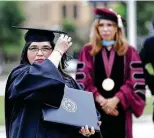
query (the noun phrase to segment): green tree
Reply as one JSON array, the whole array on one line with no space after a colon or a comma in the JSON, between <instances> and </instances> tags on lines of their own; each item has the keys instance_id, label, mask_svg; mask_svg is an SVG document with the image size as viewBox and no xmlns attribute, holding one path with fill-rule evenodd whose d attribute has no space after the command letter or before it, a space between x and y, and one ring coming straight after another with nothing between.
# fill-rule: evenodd
<instances>
[{"instance_id":1,"label":"green tree","mask_svg":"<svg viewBox=\"0 0 154 138\"><path fill-rule=\"evenodd\" d=\"M117 2L117 3L114 8L115 11L119 14L126 19L127 18L127 14L125 13L127 13L126 9L127 11L127 7L125 6L127 6L125 2Z\"/></svg>"},{"instance_id":2,"label":"green tree","mask_svg":"<svg viewBox=\"0 0 154 138\"><path fill-rule=\"evenodd\" d=\"M78 53L80 49L83 45L85 42L79 37L76 26L75 27L75 22L73 20L69 19L65 19L62 26L63 30L63 31L67 32L69 36L71 36L73 41L71 42L73 42L73 46L71 47L70 52L71 53L74 55L74 58L77 58L77 53Z\"/></svg>"},{"instance_id":3,"label":"green tree","mask_svg":"<svg viewBox=\"0 0 154 138\"><path fill-rule=\"evenodd\" d=\"M14 29L11 27L14 25L20 25L24 20L24 16L22 11L19 6L20 2L14 1L1 1L0 4L0 45L1 51L3 51L5 56L9 54L16 53L18 53L19 49L19 46L21 42L21 35L22 35L20 30Z\"/></svg>"},{"instance_id":4,"label":"green tree","mask_svg":"<svg viewBox=\"0 0 154 138\"><path fill-rule=\"evenodd\" d=\"M63 30L69 33L74 34L72 33L76 32L75 22L74 24L73 20L67 19L66 18L63 22Z\"/></svg>"},{"instance_id":5,"label":"green tree","mask_svg":"<svg viewBox=\"0 0 154 138\"><path fill-rule=\"evenodd\" d=\"M148 31L147 24L149 21L151 24L152 20L153 16L154 18L154 1L136 1L137 15L137 34L141 36L142 35L147 35L149 30Z\"/></svg>"}]
</instances>

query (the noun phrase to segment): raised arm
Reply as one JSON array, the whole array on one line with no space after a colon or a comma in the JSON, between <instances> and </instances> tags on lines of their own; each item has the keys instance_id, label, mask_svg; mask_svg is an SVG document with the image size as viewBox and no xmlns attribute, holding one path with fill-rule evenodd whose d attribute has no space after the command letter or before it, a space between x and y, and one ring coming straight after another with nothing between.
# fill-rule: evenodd
<instances>
[{"instance_id":1,"label":"raised arm","mask_svg":"<svg viewBox=\"0 0 154 138\"><path fill-rule=\"evenodd\" d=\"M26 65L22 65L18 67L11 73L7 83L6 92L7 97L10 99L20 98L22 100L28 100L41 101L49 104L53 104L56 103L56 99L61 99L63 95L65 82L64 82L63 78L57 68L61 59L62 56L71 45L71 43L69 43L71 39L65 36L61 36L58 40L55 46L55 48L49 57L42 63L35 63Z\"/></svg>"}]
</instances>

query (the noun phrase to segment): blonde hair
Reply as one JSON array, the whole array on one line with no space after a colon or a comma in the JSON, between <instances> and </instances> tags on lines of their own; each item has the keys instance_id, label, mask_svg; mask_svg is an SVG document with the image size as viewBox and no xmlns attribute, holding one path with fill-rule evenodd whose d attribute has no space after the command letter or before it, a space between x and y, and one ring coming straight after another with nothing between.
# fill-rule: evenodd
<instances>
[{"instance_id":1,"label":"blonde hair","mask_svg":"<svg viewBox=\"0 0 154 138\"><path fill-rule=\"evenodd\" d=\"M92 46L92 48L90 52L92 56L93 55L94 56L95 55L101 50L102 46L101 42L102 40L100 34L99 36L98 27L100 19L95 19L95 21L93 22L90 34L90 43ZM118 55L122 56L123 54L124 56L127 51L128 47L128 42L125 37L125 33L123 28L118 28L118 30L115 36L115 40L116 42L114 46L115 50L116 50Z\"/></svg>"}]
</instances>

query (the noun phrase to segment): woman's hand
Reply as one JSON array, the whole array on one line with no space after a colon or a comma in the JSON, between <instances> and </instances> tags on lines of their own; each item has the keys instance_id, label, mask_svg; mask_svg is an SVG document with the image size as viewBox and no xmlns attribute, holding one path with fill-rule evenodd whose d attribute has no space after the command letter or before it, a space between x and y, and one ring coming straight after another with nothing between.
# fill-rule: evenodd
<instances>
[{"instance_id":1,"label":"woman's hand","mask_svg":"<svg viewBox=\"0 0 154 138\"><path fill-rule=\"evenodd\" d=\"M101 105L102 110L103 110L107 113L105 114L109 114L113 116L118 116L119 113L117 109L116 109L118 102L119 104L119 99L116 97L111 98L107 99L106 100L103 96L99 95L97 96L96 96L95 100L98 104L99 102L100 107Z\"/></svg>"},{"instance_id":2,"label":"woman's hand","mask_svg":"<svg viewBox=\"0 0 154 138\"><path fill-rule=\"evenodd\" d=\"M97 96L96 96L95 100L99 105L103 107L104 106L105 106L107 102L107 98L106 100L103 96L99 95Z\"/></svg>"},{"instance_id":3,"label":"woman's hand","mask_svg":"<svg viewBox=\"0 0 154 138\"><path fill-rule=\"evenodd\" d=\"M101 108L106 112L104 113L114 116L118 116L119 114L118 110L116 109L112 109L109 107L105 108Z\"/></svg>"},{"instance_id":4,"label":"woman's hand","mask_svg":"<svg viewBox=\"0 0 154 138\"><path fill-rule=\"evenodd\" d=\"M117 106L117 104L121 101L116 97L111 98L107 99L107 103L103 106L102 107L106 113L112 115L117 116L119 113L117 109L116 110Z\"/></svg>"},{"instance_id":5,"label":"woman's hand","mask_svg":"<svg viewBox=\"0 0 154 138\"><path fill-rule=\"evenodd\" d=\"M73 38L66 36L68 35L61 34L56 43L54 50L58 51L62 56L68 49L72 44L71 39Z\"/></svg>"},{"instance_id":6,"label":"woman's hand","mask_svg":"<svg viewBox=\"0 0 154 138\"><path fill-rule=\"evenodd\" d=\"M117 116L119 114L117 109L111 110L109 106L108 108L107 105L108 100L103 97L104 96L99 95L98 96L97 95L95 99L98 104L99 102L100 107L101 105L102 110L103 110L108 114L115 116Z\"/></svg>"},{"instance_id":7,"label":"woman's hand","mask_svg":"<svg viewBox=\"0 0 154 138\"><path fill-rule=\"evenodd\" d=\"M87 125L86 126L81 128L79 132L80 133L86 137L90 137L90 136L95 134L94 126L93 128L92 126L90 130Z\"/></svg>"},{"instance_id":8,"label":"woman's hand","mask_svg":"<svg viewBox=\"0 0 154 138\"><path fill-rule=\"evenodd\" d=\"M51 54L48 58L58 69L58 66L64 53L65 53L72 44L71 39L71 37L68 37L66 34L65 36L62 34L57 41L57 42L54 49Z\"/></svg>"}]
</instances>

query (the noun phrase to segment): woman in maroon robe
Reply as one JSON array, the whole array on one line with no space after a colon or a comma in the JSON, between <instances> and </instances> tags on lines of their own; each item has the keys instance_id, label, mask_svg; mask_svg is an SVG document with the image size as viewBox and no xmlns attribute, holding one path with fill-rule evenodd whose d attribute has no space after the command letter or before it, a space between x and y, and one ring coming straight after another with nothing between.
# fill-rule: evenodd
<instances>
[{"instance_id":1,"label":"woman in maroon robe","mask_svg":"<svg viewBox=\"0 0 154 138\"><path fill-rule=\"evenodd\" d=\"M104 8L98 8L94 10L95 16L96 17L93 24L90 37L90 43L85 45L80 51L78 60L79 60L77 68L76 79L84 89L93 93L96 104L98 110L101 114L101 122L102 120L101 131L104 138L132 138L132 113L137 117L142 115L145 105L145 81L143 75L143 69L141 65L141 61L139 56L136 50L131 46L130 46L125 38L123 24L126 20L112 10Z\"/></svg>"}]
</instances>

